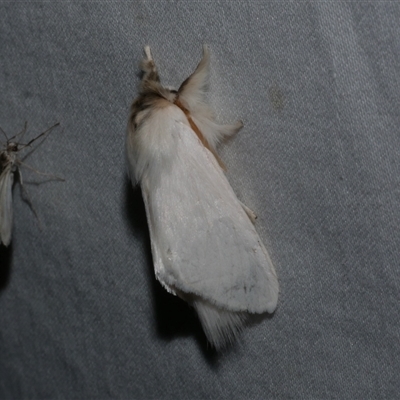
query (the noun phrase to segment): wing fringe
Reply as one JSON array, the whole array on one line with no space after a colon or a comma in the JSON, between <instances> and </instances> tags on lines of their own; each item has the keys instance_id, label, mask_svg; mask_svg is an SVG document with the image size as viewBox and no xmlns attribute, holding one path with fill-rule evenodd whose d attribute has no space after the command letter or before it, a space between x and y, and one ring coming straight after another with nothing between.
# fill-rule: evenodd
<instances>
[{"instance_id":1,"label":"wing fringe","mask_svg":"<svg viewBox=\"0 0 400 400\"><path fill-rule=\"evenodd\" d=\"M205 301L199 298L194 300L192 304L197 313L204 331L209 342L214 346L216 350L220 350L232 343L237 339L244 327L248 319L249 314L245 312L236 312L220 309Z\"/></svg>"}]
</instances>

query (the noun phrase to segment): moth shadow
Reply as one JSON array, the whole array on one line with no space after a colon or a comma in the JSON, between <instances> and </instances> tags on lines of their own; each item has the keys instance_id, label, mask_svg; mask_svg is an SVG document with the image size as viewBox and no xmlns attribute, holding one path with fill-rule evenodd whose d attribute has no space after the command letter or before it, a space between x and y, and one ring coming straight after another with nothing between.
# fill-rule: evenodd
<instances>
[{"instance_id":1,"label":"moth shadow","mask_svg":"<svg viewBox=\"0 0 400 400\"><path fill-rule=\"evenodd\" d=\"M0 291L4 290L8 285L10 281L11 273L12 248L12 242L8 247L4 246L5 245L0 244Z\"/></svg>"},{"instance_id":2,"label":"moth shadow","mask_svg":"<svg viewBox=\"0 0 400 400\"><path fill-rule=\"evenodd\" d=\"M133 235L144 244L146 256L146 273L152 288L152 299L154 314L155 327L158 337L162 340L170 341L177 337L194 336L199 346L202 350L209 364L214 365L217 360L218 354L208 343L194 309L189 306L185 301L167 292L155 278L151 249L151 244L147 221L145 208L140 188L138 185L134 189L129 179L127 179L125 188L126 194L125 210Z\"/></svg>"}]
</instances>

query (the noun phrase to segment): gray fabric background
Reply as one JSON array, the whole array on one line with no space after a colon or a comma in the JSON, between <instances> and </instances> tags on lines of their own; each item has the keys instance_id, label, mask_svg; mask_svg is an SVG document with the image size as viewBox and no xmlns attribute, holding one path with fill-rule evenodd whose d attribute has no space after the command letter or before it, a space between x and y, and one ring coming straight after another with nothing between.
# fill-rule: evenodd
<instances>
[{"instance_id":1,"label":"gray fabric background","mask_svg":"<svg viewBox=\"0 0 400 400\"><path fill-rule=\"evenodd\" d=\"M26 161L34 168L65 177L65 182L43 182L43 177L23 169L29 195L40 219L40 224L22 198L18 184L14 189L15 213L12 248L0 252L0 398L105 399L175 399L320 398L365 399L398 398L400 386L399 238L400 208L400 2L222 1L56 2L0 2L0 126L10 134L20 131L27 120L30 138L59 120L62 125ZM178 87L200 60L202 43L210 44L212 63L210 101L222 123L242 118L246 127L220 151L230 181L239 198L258 214L257 228L276 266L282 290L276 314L245 331L239 343L221 356L209 349L194 312L185 303L167 294L154 279L149 238L140 191L132 189L125 173L124 140L129 106L136 94L144 44L150 44L164 83Z\"/></svg>"}]
</instances>

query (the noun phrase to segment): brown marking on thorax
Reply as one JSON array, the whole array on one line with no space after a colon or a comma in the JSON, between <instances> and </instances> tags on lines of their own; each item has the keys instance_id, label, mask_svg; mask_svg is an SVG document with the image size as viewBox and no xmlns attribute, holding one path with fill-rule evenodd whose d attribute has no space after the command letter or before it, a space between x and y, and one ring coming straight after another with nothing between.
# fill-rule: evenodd
<instances>
[{"instance_id":1,"label":"brown marking on thorax","mask_svg":"<svg viewBox=\"0 0 400 400\"><path fill-rule=\"evenodd\" d=\"M145 120L151 110L159 109L164 108L171 105L172 103L156 94L151 93L151 94L142 95L136 99L133 103L131 107L130 122L131 131L134 132L143 120Z\"/></svg>"},{"instance_id":2,"label":"brown marking on thorax","mask_svg":"<svg viewBox=\"0 0 400 400\"><path fill-rule=\"evenodd\" d=\"M226 168L224 164L217 154L214 149L212 149L206 138L204 136L191 117L189 110L185 108L178 98L174 101L174 104L182 110L187 118L191 128L195 133L203 145L213 154L221 168L226 171Z\"/></svg>"}]
</instances>

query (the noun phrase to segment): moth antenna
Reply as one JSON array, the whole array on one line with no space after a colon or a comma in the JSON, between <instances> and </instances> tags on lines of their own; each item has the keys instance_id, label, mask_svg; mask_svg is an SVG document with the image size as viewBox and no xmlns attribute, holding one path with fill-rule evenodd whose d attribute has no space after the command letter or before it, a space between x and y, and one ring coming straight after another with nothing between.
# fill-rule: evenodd
<instances>
[{"instance_id":1,"label":"moth antenna","mask_svg":"<svg viewBox=\"0 0 400 400\"><path fill-rule=\"evenodd\" d=\"M209 75L210 55L209 50L207 45L203 45L203 56L201 60L197 66L194 72L182 83L178 91L180 97L184 98L186 100L191 97L197 97L200 92L200 96L202 96L206 90L207 84L208 86Z\"/></svg>"},{"instance_id":2,"label":"moth antenna","mask_svg":"<svg viewBox=\"0 0 400 400\"><path fill-rule=\"evenodd\" d=\"M8 139L8 141L10 141L19 136L20 134L21 136L21 140L25 134L27 130L27 121L25 121L24 126L24 128L19 132L15 135Z\"/></svg>"},{"instance_id":3,"label":"moth antenna","mask_svg":"<svg viewBox=\"0 0 400 400\"><path fill-rule=\"evenodd\" d=\"M144 47L145 55L146 53L147 59L148 61L152 61L153 59L151 54L150 45L149 47L148 45Z\"/></svg>"},{"instance_id":4,"label":"moth antenna","mask_svg":"<svg viewBox=\"0 0 400 400\"><path fill-rule=\"evenodd\" d=\"M34 142L41 137L45 135L49 132L54 128L57 126L58 126L61 124L58 122L43 132L39 134L39 135L32 139L26 144L22 144L23 147L19 148L22 149L29 146Z\"/></svg>"},{"instance_id":5,"label":"moth antenna","mask_svg":"<svg viewBox=\"0 0 400 400\"><path fill-rule=\"evenodd\" d=\"M1 132L2 132L6 139L7 144L9 140L5 131L0 127Z\"/></svg>"},{"instance_id":6,"label":"moth antenna","mask_svg":"<svg viewBox=\"0 0 400 400\"><path fill-rule=\"evenodd\" d=\"M142 80L142 88L145 88L148 83L152 81L159 82L160 80L158 73L157 68L152 57L150 47L145 45L144 49L144 53L145 51L146 58L142 60L141 64L141 68L144 73Z\"/></svg>"},{"instance_id":7,"label":"moth antenna","mask_svg":"<svg viewBox=\"0 0 400 400\"><path fill-rule=\"evenodd\" d=\"M35 216L37 220L39 225L39 229L42 230L42 223L36 210L33 205L32 201L31 201L27 191L24 184L23 183L22 175L19 169L18 170L18 175L19 181L21 188L21 192L23 200L29 205L29 207Z\"/></svg>"},{"instance_id":8,"label":"moth antenna","mask_svg":"<svg viewBox=\"0 0 400 400\"><path fill-rule=\"evenodd\" d=\"M21 136L20 140L22 141L27 131L27 121L25 121L24 128L21 134Z\"/></svg>"},{"instance_id":9,"label":"moth antenna","mask_svg":"<svg viewBox=\"0 0 400 400\"><path fill-rule=\"evenodd\" d=\"M23 167L28 169L31 170L39 175L46 176L50 178L52 178L52 180L56 180L65 181L65 179L56 175L48 173L43 172L35 169L29 165L23 162L18 160L18 165L23 166ZM22 176L20 173L20 177L22 180Z\"/></svg>"}]
</instances>

